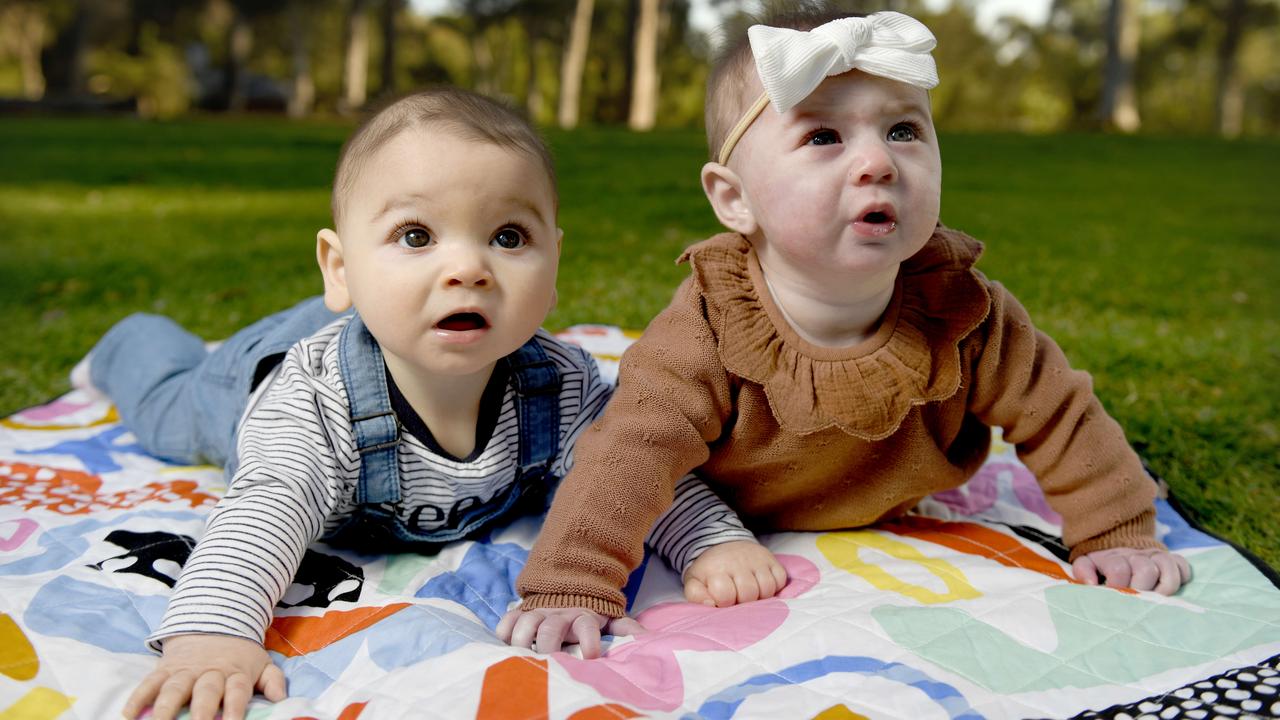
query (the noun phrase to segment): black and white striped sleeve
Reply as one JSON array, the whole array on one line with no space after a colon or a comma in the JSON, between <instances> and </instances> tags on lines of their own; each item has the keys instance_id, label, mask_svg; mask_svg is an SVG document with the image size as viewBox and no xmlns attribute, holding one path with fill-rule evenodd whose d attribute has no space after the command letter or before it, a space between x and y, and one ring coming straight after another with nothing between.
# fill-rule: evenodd
<instances>
[{"instance_id":1,"label":"black and white striped sleeve","mask_svg":"<svg viewBox=\"0 0 1280 720\"><path fill-rule=\"evenodd\" d=\"M323 364L320 348L305 342L290 351L270 386L243 420L238 437L239 468L225 497L214 510L173 591L161 627L148 638L148 645L157 651L165 637L191 633L231 635L262 643L276 604L292 582L308 545L320 537L342 491L346 450L351 444L351 429L345 413L346 402L341 383L326 384L312 374Z\"/></svg>"},{"instance_id":2,"label":"black and white striped sleeve","mask_svg":"<svg viewBox=\"0 0 1280 720\"><path fill-rule=\"evenodd\" d=\"M613 391L613 387L602 379L595 359L586 351L580 347L552 339L550 343L544 342L544 347L560 368L562 375L561 402L561 430L559 455L552 468L552 472L558 477L566 475L573 466L573 450L578 437L603 411Z\"/></svg>"},{"instance_id":3,"label":"black and white striped sleeve","mask_svg":"<svg viewBox=\"0 0 1280 720\"><path fill-rule=\"evenodd\" d=\"M727 542L743 540L755 540L754 534L744 526L737 514L695 474L689 473L676 483L673 504L656 521L647 539L648 544L682 576L692 562L707 549Z\"/></svg>"}]
</instances>

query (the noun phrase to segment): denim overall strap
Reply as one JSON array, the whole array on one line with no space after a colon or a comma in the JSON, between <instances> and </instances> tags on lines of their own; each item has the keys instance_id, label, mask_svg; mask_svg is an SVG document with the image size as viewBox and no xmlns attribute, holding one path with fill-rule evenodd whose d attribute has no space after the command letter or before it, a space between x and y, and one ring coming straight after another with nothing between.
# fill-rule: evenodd
<instances>
[{"instance_id":1,"label":"denim overall strap","mask_svg":"<svg viewBox=\"0 0 1280 720\"><path fill-rule=\"evenodd\" d=\"M399 439L398 423L391 406L382 352L357 313L342 331L339 340L339 361L341 374L347 391L350 414L357 450L360 455L360 471L355 501L361 505L399 502L400 486L396 451Z\"/></svg>"},{"instance_id":2,"label":"denim overall strap","mask_svg":"<svg viewBox=\"0 0 1280 720\"><path fill-rule=\"evenodd\" d=\"M524 485L525 476L540 479L558 453L560 424L559 401L561 382L560 373L535 336L506 358L511 378L516 390L515 402L519 417L519 474L517 482Z\"/></svg>"}]
</instances>

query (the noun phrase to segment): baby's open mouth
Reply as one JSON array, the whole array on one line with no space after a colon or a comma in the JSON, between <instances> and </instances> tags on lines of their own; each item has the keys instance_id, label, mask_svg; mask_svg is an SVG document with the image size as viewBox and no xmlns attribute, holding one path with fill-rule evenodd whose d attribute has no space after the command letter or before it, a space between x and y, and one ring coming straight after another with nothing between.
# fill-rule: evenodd
<instances>
[{"instance_id":1,"label":"baby's open mouth","mask_svg":"<svg viewBox=\"0 0 1280 720\"><path fill-rule=\"evenodd\" d=\"M881 224L894 222L892 216L885 212L881 211L873 211L865 214L861 219L864 222L872 224Z\"/></svg>"},{"instance_id":2,"label":"baby's open mouth","mask_svg":"<svg viewBox=\"0 0 1280 720\"><path fill-rule=\"evenodd\" d=\"M439 329L451 331L463 331L483 329L487 326L487 322L483 316L477 313L471 312L462 312L449 315L436 324Z\"/></svg>"}]
</instances>

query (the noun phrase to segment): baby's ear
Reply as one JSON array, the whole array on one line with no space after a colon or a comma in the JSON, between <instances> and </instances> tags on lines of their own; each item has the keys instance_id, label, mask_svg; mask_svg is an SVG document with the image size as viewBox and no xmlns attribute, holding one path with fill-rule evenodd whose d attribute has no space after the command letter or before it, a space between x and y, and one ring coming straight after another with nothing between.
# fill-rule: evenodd
<instances>
[{"instance_id":1,"label":"baby's ear","mask_svg":"<svg viewBox=\"0 0 1280 720\"><path fill-rule=\"evenodd\" d=\"M344 312L351 307L351 301L345 278L345 266L340 238L333 230L326 228L317 232L317 259L324 281L324 298L326 307L336 313Z\"/></svg>"},{"instance_id":2,"label":"baby's ear","mask_svg":"<svg viewBox=\"0 0 1280 720\"><path fill-rule=\"evenodd\" d=\"M758 227L743 191L741 178L731 168L716 162L708 162L702 167L701 178L704 191L717 217L726 228L745 235L752 235Z\"/></svg>"}]
</instances>

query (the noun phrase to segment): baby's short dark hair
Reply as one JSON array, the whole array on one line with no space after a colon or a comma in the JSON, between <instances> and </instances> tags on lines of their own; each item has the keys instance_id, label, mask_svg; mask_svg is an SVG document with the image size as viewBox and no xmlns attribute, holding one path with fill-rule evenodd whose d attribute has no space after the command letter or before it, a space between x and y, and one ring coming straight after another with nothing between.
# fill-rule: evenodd
<instances>
[{"instance_id":1,"label":"baby's short dark hair","mask_svg":"<svg viewBox=\"0 0 1280 720\"><path fill-rule=\"evenodd\" d=\"M720 49L713 60L708 77L705 105L705 124L710 158L715 161L726 137L757 97L745 97L755 67L747 31L751 25L760 24L781 28L807 31L834 20L849 17L864 17L864 14L844 12L826 2L814 1L790 4L784 10L758 17L746 16L723 29L724 37Z\"/></svg>"},{"instance_id":2,"label":"baby's short dark hair","mask_svg":"<svg viewBox=\"0 0 1280 720\"><path fill-rule=\"evenodd\" d=\"M408 94L386 104L358 126L343 146L336 167L331 200L331 207L335 228L340 222L346 199L367 162L381 147L407 129L423 126L438 126L463 139L487 143L526 155L540 164L546 172L554 198L557 194L553 160L544 140L530 122L502 103L478 94L454 87L439 86Z\"/></svg>"}]
</instances>

